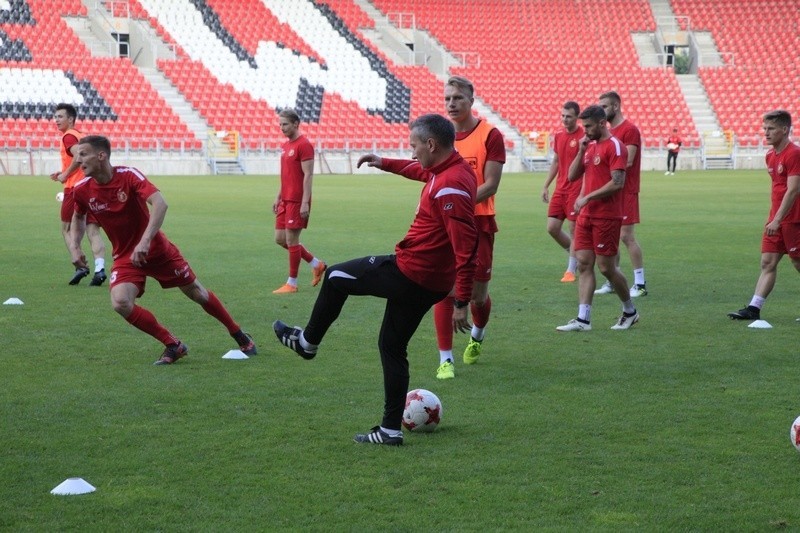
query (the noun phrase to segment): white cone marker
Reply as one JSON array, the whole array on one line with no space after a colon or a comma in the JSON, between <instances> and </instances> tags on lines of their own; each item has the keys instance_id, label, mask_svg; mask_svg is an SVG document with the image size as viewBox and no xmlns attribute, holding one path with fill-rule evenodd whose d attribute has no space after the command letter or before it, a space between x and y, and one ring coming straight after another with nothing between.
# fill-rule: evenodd
<instances>
[{"instance_id":1,"label":"white cone marker","mask_svg":"<svg viewBox=\"0 0 800 533\"><path fill-rule=\"evenodd\" d=\"M221 357L224 359L231 359L238 360L249 359L249 357L240 350L231 350Z\"/></svg>"},{"instance_id":2,"label":"white cone marker","mask_svg":"<svg viewBox=\"0 0 800 533\"><path fill-rule=\"evenodd\" d=\"M96 488L81 478L68 478L60 484L50 491L55 495L77 495L95 492Z\"/></svg>"}]
</instances>

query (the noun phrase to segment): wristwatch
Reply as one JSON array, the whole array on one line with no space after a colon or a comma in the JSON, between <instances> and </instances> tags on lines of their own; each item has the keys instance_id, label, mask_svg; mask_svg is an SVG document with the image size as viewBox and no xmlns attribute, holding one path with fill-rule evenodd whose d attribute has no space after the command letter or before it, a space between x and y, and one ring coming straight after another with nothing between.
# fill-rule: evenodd
<instances>
[{"instance_id":1,"label":"wristwatch","mask_svg":"<svg viewBox=\"0 0 800 533\"><path fill-rule=\"evenodd\" d=\"M457 309L461 309L469 305L469 300L462 300L454 299L454 307Z\"/></svg>"}]
</instances>

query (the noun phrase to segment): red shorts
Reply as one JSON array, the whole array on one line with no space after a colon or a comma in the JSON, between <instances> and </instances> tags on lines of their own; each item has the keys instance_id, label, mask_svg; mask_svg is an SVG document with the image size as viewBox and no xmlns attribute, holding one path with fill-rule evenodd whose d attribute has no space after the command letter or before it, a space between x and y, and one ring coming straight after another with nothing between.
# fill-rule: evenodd
<instances>
[{"instance_id":1,"label":"red shorts","mask_svg":"<svg viewBox=\"0 0 800 533\"><path fill-rule=\"evenodd\" d=\"M276 216L275 229L303 229L307 228L308 222L310 217L305 219L300 216L301 203L299 202L284 201L282 200L279 205Z\"/></svg>"},{"instance_id":2,"label":"red shorts","mask_svg":"<svg viewBox=\"0 0 800 533\"><path fill-rule=\"evenodd\" d=\"M130 258L115 259L109 282L110 289L120 283L132 283L139 288L137 297L141 297L145 291L146 278L151 277L157 280L163 288L181 287L193 283L196 277L188 263L174 244L170 243L164 254L152 258L148 257L148 262L139 268L130 263Z\"/></svg>"},{"instance_id":3,"label":"red shorts","mask_svg":"<svg viewBox=\"0 0 800 533\"><path fill-rule=\"evenodd\" d=\"M774 235L763 234L761 252L766 253L788 254L791 258L795 259L800 258L800 223L787 223L780 226L780 231Z\"/></svg>"},{"instance_id":4,"label":"red shorts","mask_svg":"<svg viewBox=\"0 0 800 533\"><path fill-rule=\"evenodd\" d=\"M623 214L622 225L628 225L637 224L640 222L638 193L625 193L623 196Z\"/></svg>"},{"instance_id":5,"label":"red shorts","mask_svg":"<svg viewBox=\"0 0 800 533\"><path fill-rule=\"evenodd\" d=\"M60 216L62 222L70 223L72 219L74 211L75 203L74 199L73 188L64 188L64 197L61 206ZM98 224L97 220L91 212L87 212L87 219L86 217L87 224Z\"/></svg>"},{"instance_id":6,"label":"red shorts","mask_svg":"<svg viewBox=\"0 0 800 533\"><path fill-rule=\"evenodd\" d=\"M622 223L621 219L614 219L594 218L586 216L581 216L578 219L575 229L573 241L575 251L582 250L592 250L596 255L607 256L613 256L617 255Z\"/></svg>"},{"instance_id":7,"label":"red shorts","mask_svg":"<svg viewBox=\"0 0 800 533\"><path fill-rule=\"evenodd\" d=\"M574 209L574 205L581 190L579 189L573 193L569 193L561 190L554 191L553 195L550 199L548 210L548 217L562 220L567 219L574 222L578 217Z\"/></svg>"},{"instance_id":8,"label":"red shorts","mask_svg":"<svg viewBox=\"0 0 800 533\"><path fill-rule=\"evenodd\" d=\"M478 237L478 242L476 262L476 268L474 277L474 281L487 282L491 280L491 275L493 259L493 248L495 237L495 232L487 232L479 230Z\"/></svg>"}]
</instances>

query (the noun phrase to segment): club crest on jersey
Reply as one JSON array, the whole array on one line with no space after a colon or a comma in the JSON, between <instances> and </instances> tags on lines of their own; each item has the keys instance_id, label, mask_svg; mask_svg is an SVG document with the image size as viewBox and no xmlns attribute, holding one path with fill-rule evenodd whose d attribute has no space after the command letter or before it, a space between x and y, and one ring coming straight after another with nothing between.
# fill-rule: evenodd
<instances>
[{"instance_id":1,"label":"club crest on jersey","mask_svg":"<svg viewBox=\"0 0 800 533\"><path fill-rule=\"evenodd\" d=\"M782 174L784 170L782 163L781 162L778 166L777 171L779 174Z\"/></svg>"},{"instance_id":2,"label":"club crest on jersey","mask_svg":"<svg viewBox=\"0 0 800 533\"><path fill-rule=\"evenodd\" d=\"M293 157L295 153L295 151L294 149L290 149L288 152L288 157Z\"/></svg>"},{"instance_id":3,"label":"club crest on jersey","mask_svg":"<svg viewBox=\"0 0 800 533\"><path fill-rule=\"evenodd\" d=\"M123 190L119 190L117 193L117 197L119 201L124 203L127 199L127 195Z\"/></svg>"},{"instance_id":4,"label":"club crest on jersey","mask_svg":"<svg viewBox=\"0 0 800 533\"><path fill-rule=\"evenodd\" d=\"M601 159L599 155L595 155L593 159L593 161L594 165L598 165L601 163Z\"/></svg>"},{"instance_id":5,"label":"club crest on jersey","mask_svg":"<svg viewBox=\"0 0 800 533\"><path fill-rule=\"evenodd\" d=\"M573 147L577 146L577 140L575 139L571 139L569 143L569 145L571 148L575 148Z\"/></svg>"}]
</instances>

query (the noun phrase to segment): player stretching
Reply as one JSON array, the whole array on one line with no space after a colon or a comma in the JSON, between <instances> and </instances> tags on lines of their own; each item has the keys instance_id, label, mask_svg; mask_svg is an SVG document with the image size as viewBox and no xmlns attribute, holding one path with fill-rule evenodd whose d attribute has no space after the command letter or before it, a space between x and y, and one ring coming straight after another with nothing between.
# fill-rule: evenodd
<instances>
[{"instance_id":1,"label":"player stretching","mask_svg":"<svg viewBox=\"0 0 800 533\"><path fill-rule=\"evenodd\" d=\"M77 157L86 177L74 187L75 209L72 220L71 249L73 264L78 267L85 267L85 259L80 248L80 241L85 230L87 213L92 212L106 232L112 244L114 261L109 283L112 307L130 324L157 339L165 345L162 355L154 364L159 365L171 364L188 354L187 346L160 324L151 312L137 305L135 300L143 294L147 276L156 279L163 288L178 287L189 298L201 305L202 309L223 324L245 354L252 355L258 353L251 337L242 331L215 294L202 286L176 246L160 231L168 206L158 189L140 172L134 168L110 165L111 146L107 138L100 136L86 136L79 141Z\"/></svg>"}]
</instances>

